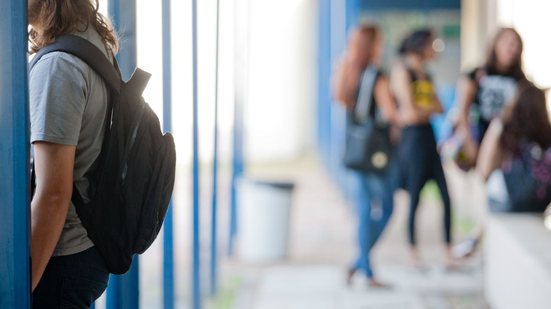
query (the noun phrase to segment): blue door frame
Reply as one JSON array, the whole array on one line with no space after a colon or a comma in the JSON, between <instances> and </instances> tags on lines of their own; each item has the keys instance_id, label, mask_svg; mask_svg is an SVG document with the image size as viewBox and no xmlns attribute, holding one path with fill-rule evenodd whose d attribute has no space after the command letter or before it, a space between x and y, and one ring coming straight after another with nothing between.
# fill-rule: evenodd
<instances>
[{"instance_id":1,"label":"blue door frame","mask_svg":"<svg viewBox=\"0 0 551 309\"><path fill-rule=\"evenodd\" d=\"M30 298L31 292L30 279L29 216L30 212L29 201L30 197L29 186L29 126L27 60L27 2L19 0L1 0L0 5L0 40L4 42L0 56L0 189L0 225L2 229L0 237L0 308L30 308Z\"/></svg>"}]
</instances>

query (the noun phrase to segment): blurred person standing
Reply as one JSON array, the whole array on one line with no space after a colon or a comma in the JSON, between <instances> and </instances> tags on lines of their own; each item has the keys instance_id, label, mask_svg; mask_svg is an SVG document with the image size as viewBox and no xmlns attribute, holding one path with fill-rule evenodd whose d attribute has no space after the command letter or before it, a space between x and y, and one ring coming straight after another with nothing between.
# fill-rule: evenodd
<instances>
[{"instance_id":1,"label":"blurred person standing","mask_svg":"<svg viewBox=\"0 0 551 309\"><path fill-rule=\"evenodd\" d=\"M497 212L536 212L543 213L551 201L551 126L544 92L533 85L527 82L519 87L519 93L514 101L503 108L500 114L491 121L481 145L476 169L491 188L488 188L488 195L490 210Z\"/></svg>"},{"instance_id":2,"label":"blurred person standing","mask_svg":"<svg viewBox=\"0 0 551 309\"><path fill-rule=\"evenodd\" d=\"M523 40L514 28L501 28L494 37L489 46L487 58L484 64L468 73L459 80L457 86L459 115L456 120L456 129L455 134L462 142L460 153L460 163L466 169L474 167L477 163L479 148L493 119L499 116L504 108L511 103L517 92L517 85L527 81L522 66ZM479 224L475 229L472 236L457 245L454 249L454 255L460 258L467 257L473 254L476 250L483 232L483 224ZM482 218L486 215L485 209L481 214ZM487 188L493 188L492 184Z\"/></svg>"},{"instance_id":3,"label":"blurred person standing","mask_svg":"<svg viewBox=\"0 0 551 309\"><path fill-rule=\"evenodd\" d=\"M502 28L497 33L491 43L486 61L484 65L473 70L459 80L457 88L459 113L456 122L457 130L464 142L462 151L469 166L475 166L479 146L483 139L491 121L499 115L505 105L511 101L516 93L518 83L526 79L522 66L523 41L517 31L512 28Z\"/></svg>"},{"instance_id":4,"label":"blurred person standing","mask_svg":"<svg viewBox=\"0 0 551 309\"><path fill-rule=\"evenodd\" d=\"M85 175L100 153L106 128L109 92L104 80L78 57L64 52L51 52L39 59L29 72L29 94L31 131L36 179L36 187L31 204L31 240L33 308L88 308L103 292L107 285L109 273L104 261L90 239L71 201L74 186L84 193L90 185ZM30 29L29 36L32 52L37 52L64 35L73 34L89 41L100 49L109 59L113 59L118 47L117 38L107 19L98 12L98 2L91 0L28 0L28 6Z\"/></svg>"},{"instance_id":5,"label":"blurred person standing","mask_svg":"<svg viewBox=\"0 0 551 309\"><path fill-rule=\"evenodd\" d=\"M383 50L383 40L382 33L376 25L363 25L351 31L346 52L337 69L334 79L334 91L336 100L345 106L347 111L347 135L353 127L359 127L373 125L377 118L383 118L384 122L398 125L399 121L396 106L390 92L389 81L379 67ZM387 286L377 280L371 267L370 254L372 249L383 232L393 211L393 201L392 170L393 160L390 154L384 163L389 165L384 171L379 173L356 169L361 185L360 198L357 199L358 228L357 232L359 255L347 272L347 283L351 283L352 278L357 271L363 271L369 280L369 285L373 287L384 287ZM380 207L379 215L374 215L374 207ZM384 136L388 141L390 141L390 136ZM350 145L354 147L362 147L358 145ZM390 130L383 133L388 135ZM369 157L364 159L369 162Z\"/></svg>"},{"instance_id":6,"label":"blurred person standing","mask_svg":"<svg viewBox=\"0 0 551 309\"><path fill-rule=\"evenodd\" d=\"M410 211L408 221L408 234L411 262L414 267L423 267L418 251L415 225L416 215L422 189L429 180L435 180L440 191L444 208L443 216L446 262L447 266L453 266L450 245L452 241L451 228L451 207L446 180L437 148L434 132L430 122L432 116L444 112L443 107L435 92L434 86L431 76L427 70L427 63L434 59L437 54L433 46L435 35L431 29L421 29L413 32L403 41L399 51L403 59L393 67L391 74L391 89L398 103L401 116L404 122L398 154L401 173L401 185L408 191L410 198Z\"/></svg>"}]
</instances>

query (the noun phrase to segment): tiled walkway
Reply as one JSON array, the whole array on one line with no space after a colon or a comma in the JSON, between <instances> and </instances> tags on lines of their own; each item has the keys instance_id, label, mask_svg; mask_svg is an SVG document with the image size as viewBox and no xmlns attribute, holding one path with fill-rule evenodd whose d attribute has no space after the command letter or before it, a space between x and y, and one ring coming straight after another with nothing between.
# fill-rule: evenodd
<instances>
[{"instance_id":1,"label":"tiled walkway","mask_svg":"<svg viewBox=\"0 0 551 309\"><path fill-rule=\"evenodd\" d=\"M376 270L382 280L392 285L392 289L385 290L368 288L365 280L358 276L352 286L346 286L344 280L344 270L355 254L355 217L351 207L344 200L319 166L312 159L289 166L256 169L256 175L279 179L293 179L297 184L292 220L290 252L288 259L269 265L251 265L236 258L222 263L223 289L220 298L211 302L209 307L218 308L261 309L302 308L355 308L433 308L437 309L456 308L486 308L482 295L481 257L476 257L456 271L446 271L442 265L442 254L441 209L437 198L432 193L425 194L418 216L418 222L422 256L427 266L427 270L421 271L408 267L405 234L405 217L407 213L407 196L398 193L396 210L388 229L375 250L374 259ZM466 197L458 191L457 179L451 179L452 193L457 205L464 205Z\"/></svg>"}]
</instances>

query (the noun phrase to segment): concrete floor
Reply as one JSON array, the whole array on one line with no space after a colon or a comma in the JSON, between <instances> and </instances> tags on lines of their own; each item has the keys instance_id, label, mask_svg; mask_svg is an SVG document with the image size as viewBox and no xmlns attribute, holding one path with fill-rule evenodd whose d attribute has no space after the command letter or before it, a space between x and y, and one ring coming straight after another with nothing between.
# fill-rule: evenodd
<instances>
[{"instance_id":1,"label":"concrete floor","mask_svg":"<svg viewBox=\"0 0 551 309\"><path fill-rule=\"evenodd\" d=\"M307 160L284 166L254 168L251 174L264 178L293 180L297 184L291 219L291 240L288 258L271 264L251 264L236 258L223 260L221 270L222 290L218 298L207 300L209 308L269 309L274 308L433 308L437 309L456 308L487 308L483 298L483 287L480 256L476 256L455 271L448 271L443 266L441 208L437 195L428 190L423 196L422 204L418 212L418 219L420 250L427 268L421 271L408 266L405 225L408 210L406 193L398 193L396 197L396 209L387 230L373 253L374 267L379 277L393 288L384 290L369 288L362 276L356 276L352 286L345 285L345 270L356 254L355 235L356 221L353 209L344 199L315 160ZM465 209L474 192L461 187L462 176L452 169L448 178L456 208L455 225L454 231L457 239L464 237L465 223L478 216L476 209Z\"/></svg>"},{"instance_id":2,"label":"concrete floor","mask_svg":"<svg viewBox=\"0 0 551 309\"><path fill-rule=\"evenodd\" d=\"M316 309L321 308L342 309L403 309L413 308L456 309L486 309L482 290L481 259L478 255L458 271L448 272L443 268L441 208L437 195L430 188L423 196L418 215L419 240L422 257L428 267L426 271L418 271L408 266L405 225L408 210L406 194L397 193L395 211L387 229L374 251L372 258L375 269L380 279L393 286L390 290L370 289L361 275L356 277L352 286L345 286L345 269L356 256L356 218L352 207L339 192L318 161L312 157L292 162L249 167L248 175L268 179L293 180L296 185L291 217L289 258L269 264L251 264L240 259L238 255L227 258L229 191L229 171L223 168L220 177L218 235L220 289L217 297L209 297L210 207L210 168L202 168L201 241L201 274L205 308L236 309ZM180 166L174 205L174 219L176 308L190 308L191 274L191 191L189 169ZM482 214L480 185L470 177L466 177L448 166L446 170L454 209L454 234L459 241ZM162 232L150 249L140 257L140 294L141 308L162 308ZM104 308L102 299L95 308Z\"/></svg>"}]
</instances>

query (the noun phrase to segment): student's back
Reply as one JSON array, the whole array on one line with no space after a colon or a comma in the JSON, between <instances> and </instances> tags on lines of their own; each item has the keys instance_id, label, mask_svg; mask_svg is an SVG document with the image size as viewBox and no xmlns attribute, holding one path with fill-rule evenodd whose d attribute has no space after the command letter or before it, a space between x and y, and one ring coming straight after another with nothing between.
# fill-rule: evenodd
<instances>
[{"instance_id":1,"label":"student's back","mask_svg":"<svg viewBox=\"0 0 551 309\"><path fill-rule=\"evenodd\" d=\"M522 86L516 100L505 107L503 112L491 122L486 135L481 146L477 169L484 179L489 180L489 188L490 206L496 211L523 212L528 211L542 212L551 201L551 126L548 117L544 92L530 84Z\"/></svg>"}]
</instances>

